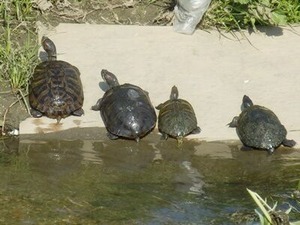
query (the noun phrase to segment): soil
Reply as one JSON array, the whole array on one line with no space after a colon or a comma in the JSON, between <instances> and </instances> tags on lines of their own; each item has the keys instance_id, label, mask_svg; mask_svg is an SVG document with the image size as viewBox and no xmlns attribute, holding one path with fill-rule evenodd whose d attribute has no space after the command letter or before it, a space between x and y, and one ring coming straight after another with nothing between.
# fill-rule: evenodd
<instances>
[{"instance_id":1,"label":"soil","mask_svg":"<svg viewBox=\"0 0 300 225\"><path fill-rule=\"evenodd\" d=\"M162 1L152 0L105 0L101 1L91 0L87 1L75 0L55 0L49 1L45 0L43 1L38 1L40 5L34 5L37 23L38 21L48 28L56 26L60 23L77 23L100 24L113 24L136 25L162 25L160 26L169 25L172 23L173 13L172 14L175 4L175 0L166 0ZM0 126L1 130L0 135L6 135L19 128L19 123L31 115L27 111L23 100L11 91L8 81L2 81L0 84ZM29 29L36 32L36 28L34 25L30 25ZM23 40L18 35L17 40Z\"/></svg>"}]
</instances>

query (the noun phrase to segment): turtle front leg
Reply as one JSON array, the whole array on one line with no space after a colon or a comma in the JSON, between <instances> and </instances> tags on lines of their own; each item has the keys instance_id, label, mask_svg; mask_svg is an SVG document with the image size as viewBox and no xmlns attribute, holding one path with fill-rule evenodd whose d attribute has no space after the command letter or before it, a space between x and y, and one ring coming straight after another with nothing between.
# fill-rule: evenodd
<instances>
[{"instance_id":1,"label":"turtle front leg","mask_svg":"<svg viewBox=\"0 0 300 225\"><path fill-rule=\"evenodd\" d=\"M95 105L90 108L95 111L99 111L100 109L101 104L102 100L102 98L100 98Z\"/></svg>"}]
</instances>

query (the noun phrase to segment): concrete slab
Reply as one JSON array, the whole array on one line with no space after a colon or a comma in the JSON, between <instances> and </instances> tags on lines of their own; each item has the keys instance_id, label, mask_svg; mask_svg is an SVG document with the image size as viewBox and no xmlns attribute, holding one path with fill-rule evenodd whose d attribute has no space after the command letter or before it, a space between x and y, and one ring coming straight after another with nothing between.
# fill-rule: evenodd
<instances>
[{"instance_id":1,"label":"concrete slab","mask_svg":"<svg viewBox=\"0 0 300 225\"><path fill-rule=\"evenodd\" d=\"M103 91L99 88L99 82L102 81L100 74L101 69L106 69L116 74L121 83L132 83L140 86L149 92L154 106L168 99L172 85L178 86L180 97L189 101L194 107L202 132L198 135L192 135L189 137L203 140L223 140L238 139L234 129L230 129L226 125L236 115L240 114L240 107L243 95L248 94L256 104L263 105L273 110L288 130L288 138L293 138L300 144L300 91L299 60L300 50L299 45L300 37L296 33L300 34L300 28L296 27L294 31L290 29L275 29L283 33L278 35L271 30L266 33L252 34L246 34L247 39L243 38L239 41L228 34L233 40L223 37L216 31L209 32L198 30L191 36L174 33L171 27L131 26L107 25L67 24L60 24L55 30L45 33L57 44L58 58L69 62L75 65L80 69L85 95L84 109L86 114L81 117L72 117L62 120L61 125L56 125L56 121L44 117L39 119L29 118L20 124L20 134L45 133L79 127L104 127L98 112L90 110L91 106L103 95Z\"/></svg>"}]
</instances>

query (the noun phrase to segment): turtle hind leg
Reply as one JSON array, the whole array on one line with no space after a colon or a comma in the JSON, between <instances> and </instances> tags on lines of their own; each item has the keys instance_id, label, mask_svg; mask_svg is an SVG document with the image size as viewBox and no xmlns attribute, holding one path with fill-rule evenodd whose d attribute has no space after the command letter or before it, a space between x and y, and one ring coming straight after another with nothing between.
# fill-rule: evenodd
<instances>
[{"instance_id":1,"label":"turtle hind leg","mask_svg":"<svg viewBox=\"0 0 300 225\"><path fill-rule=\"evenodd\" d=\"M107 135L107 137L111 140L115 140L119 138L118 136L108 132Z\"/></svg>"},{"instance_id":2,"label":"turtle hind leg","mask_svg":"<svg viewBox=\"0 0 300 225\"><path fill-rule=\"evenodd\" d=\"M43 116L43 115L40 111L33 109L31 109L30 112L31 116L35 118L39 118Z\"/></svg>"},{"instance_id":3,"label":"turtle hind leg","mask_svg":"<svg viewBox=\"0 0 300 225\"><path fill-rule=\"evenodd\" d=\"M161 138L161 140L167 140L169 136L168 134L164 133L162 133Z\"/></svg>"},{"instance_id":4,"label":"turtle hind leg","mask_svg":"<svg viewBox=\"0 0 300 225\"><path fill-rule=\"evenodd\" d=\"M76 110L71 114L75 116L80 116L84 115L84 111L81 107L80 109Z\"/></svg>"},{"instance_id":5,"label":"turtle hind leg","mask_svg":"<svg viewBox=\"0 0 300 225\"><path fill-rule=\"evenodd\" d=\"M253 148L245 145L241 145L243 146L239 149L242 151L249 151L253 150Z\"/></svg>"},{"instance_id":6,"label":"turtle hind leg","mask_svg":"<svg viewBox=\"0 0 300 225\"><path fill-rule=\"evenodd\" d=\"M201 128L200 127L196 127L191 133L192 134L199 134L201 132Z\"/></svg>"},{"instance_id":7,"label":"turtle hind leg","mask_svg":"<svg viewBox=\"0 0 300 225\"><path fill-rule=\"evenodd\" d=\"M284 140L283 140L282 144L286 147L292 147L296 145L296 142L294 140L290 140L286 139Z\"/></svg>"}]
</instances>

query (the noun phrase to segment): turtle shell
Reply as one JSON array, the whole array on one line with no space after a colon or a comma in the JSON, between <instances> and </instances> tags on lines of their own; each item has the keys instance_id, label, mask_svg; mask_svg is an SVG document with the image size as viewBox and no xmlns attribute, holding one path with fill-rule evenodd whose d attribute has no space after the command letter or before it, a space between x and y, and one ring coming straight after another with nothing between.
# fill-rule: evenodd
<instances>
[{"instance_id":1,"label":"turtle shell","mask_svg":"<svg viewBox=\"0 0 300 225\"><path fill-rule=\"evenodd\" d=\"M244 109L238 117L236 130L239 137L243 144L249 147L257 148L262 149L270 149L277 148L286 138L287 132L285 128L281 123L275 114L270 110L262 106L257 105L253 105Z\"/></svg>"},{"instance_id":2,"label":"turtle shell","mask_svg":"<svg viewBox=\"0 0 300 225\"><path fill-rule=\"evenodd\" d=\"M84 98L82 85L78 68L64 61L46 61L39 64L35 69L29 88L29 101L32 108L34 110L41 114L40 116L44 115L50 118L57 119L58 121L62 118L65 118L73 114L79 116L84 113L82 109Z\"/></svg>"},{"instance_id":3,"label":"turtle shell","mask_svg":"<svg viewBox=\"0 0 300 225\"><path fill-rule=\"evenodd\" d=\"M152 105L147 92L143 90L139 87L131 84L124 84L122 85L114 86L107 90L104 95L100 102L99 108L101 115L103 121L108 132L113 136L139 140L139 138L144 136L152 130L155 126L157 118L154 108Z\"/></svg>"},{"instance_id":4,"label":"turtle shell","mask_svg":"<svg viewBox=\"0 0 300 225\"><path fill-rule=\"evenodd\" d=\"M189 102L185 100L181 99L170 99L163 103L157 107L160 111L159 110L158 123L158 129L162 134L166 134L174 138L183 137L187 135L200 128L197 127L197 120L193 108Z\"/></svg>"}]
</instances>

